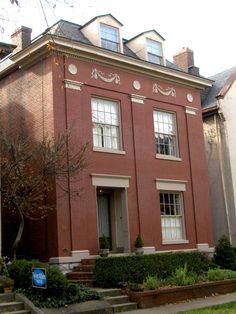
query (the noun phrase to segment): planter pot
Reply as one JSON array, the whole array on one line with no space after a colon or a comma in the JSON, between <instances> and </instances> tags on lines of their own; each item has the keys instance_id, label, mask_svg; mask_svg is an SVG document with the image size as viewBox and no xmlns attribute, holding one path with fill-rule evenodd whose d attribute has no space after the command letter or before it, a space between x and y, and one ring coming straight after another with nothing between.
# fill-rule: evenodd
<instances>
[{"instance_id":1,"label":"planter pot","mask_svg":"<svg viewBox=\"0 0 236 314\"><path fill-rule=\"evenodd\" d=\"M13 291L13 287L5 287L3 288L4 292L5 293L11 293Z\"/></svg>"},{"instance_id":2,"label":"planter pot","mask_svg":"<svg viewBox=\"0 0 236 314\"><path fill-rule=\"evenodd\" d=\"M144 253L144 248L142 247L138 247L140 248L135 248L135 254L138 255L143 255Z\"/></svg>"},{"instance_id":3,"label":"planter pot","mask_svg":"<svg viewBox=\"0 0 236 314\"><path fill-rule=\"evenodd\" d=\"M109 249L100 249L99 253L101 257L107 257L109 253Z\"/></svg>"},{"instance_id":4,"label":"planter pot","mask_svg":"<svg viewBox=\"0 0 236 314\"><path fill-rule=\"evenodd\" d=\"M236 291L236 279L229 279L227 280L201 283L189 286L185 286L169 288L162 288L158 290L152 291L151 290L147 291L139 292L129 291L128 294L131 300L132 301L137 303L139 308L149 308L170 303L175 303L180 301L184 301L189 299L200 298L217 294L222 294L231 293Z\"/></svg>"}]
</instances>

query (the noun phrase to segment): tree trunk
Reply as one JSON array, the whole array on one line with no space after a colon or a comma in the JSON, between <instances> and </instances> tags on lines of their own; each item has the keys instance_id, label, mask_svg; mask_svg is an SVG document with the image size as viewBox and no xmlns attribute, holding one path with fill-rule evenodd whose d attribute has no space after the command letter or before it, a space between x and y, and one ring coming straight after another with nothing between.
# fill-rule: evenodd
<instances>
[{"instance_id":1,"label":"tree trunk","mask_svg":"<svg viewBox=\"0 0 236 314\"><path fill-rule=\"evenodd\" d=\"M13 258L15 261L16 257L16 254L19 244L21 240L24 228L24 216L21 211L22 210L18 209L19 225L19 226L16 238L15 239L14 243L12 247L12 252Z\"/></svg>"}]
</instances>

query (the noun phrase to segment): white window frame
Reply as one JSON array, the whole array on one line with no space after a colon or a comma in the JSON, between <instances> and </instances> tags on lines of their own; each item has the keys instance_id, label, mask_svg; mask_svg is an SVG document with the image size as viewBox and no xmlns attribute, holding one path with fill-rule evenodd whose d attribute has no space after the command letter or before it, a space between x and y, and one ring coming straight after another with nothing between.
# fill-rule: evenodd
<instances>
[{"instance_id":1,"label":"white window frame","mask_svg":"<svg viewBox=\"0 0 236 314\"><path fill-rule=\"evenodd\" d=\"M100 23L100 41L101 47L112 51L119 52L120 52L120 38L119 29L113 26L111 26L106 24ZM115 33L116 40L111 40L113 39L109 38L109 31L114 31ZM114 48L115 47L117 48Z\"/></svg>"},{"instance_id":2,"label":"white window frame","mask_svg":"<svg viewBox=\"0 0 236 314\"><path fill-rule=\"evenodd\" d=\"M172 160L181 161L180 157L179 159L178 138L177 125L176 116L175 112L166 111L157 109L155 108L153 111L154 134L155 139L155 143L156 157L162 159L168 159ZM158 114L162 115L162 121L158 121ZM163 137L162 141L163 141L162 143L158 143L158 139L159 137ZM173 132L167 130L169 129L167 128L171 128L172 126ZM172 123L169 122L171 121L167 118L171 116ZM164 141L167 141L165 140L169 141L169 143L165 144ZM172 139L172 145L170 142L170 139ZM163 116L166 115L166 117Z\"/></svg>"},{"instance_id":3,"label":"white window frame","mask_svg":"<svg viewBox=\"0 0 236 314\"><path fill-rule=\"evenodd\" d=\"M106 152L120 154L126 154L122 149L121 125L120 120L120 105L119 101L109 99L105 98L96 97L92 97L91 102L91 106L93 129L93 150L96 151ZM113 113L111 106L109 110L109 107L113 104L117 108ZM117 145L113 145L115 139L117 139ZM104 120L109 119L111 123L108 123ZM107 110L101 110L102 107L107 108ZM109 141L109 137L111 145L108 145ZM117 122L116 123L112 123L112 120ZM101 107L99 109L99 103ZM95 109L97 106L97 110Z\"/></svg>"},{"instance_id":4,"label":"white window frame","mask_svg":"<svg viewBox=\"0 0 236 314\"><path fill-rule=\"evenodd\" d=\"M153 63L163 65L163 54L162 43L158 41L153 40L149 38L146 38L146 42L147 58L148 61Z\"/></svg>"},{"instance_id":5,"label":"white window frame","mask_svg":"<svg viewBox=\"0 0 236 314\"><path fill-rule=\"evenodd\" d=\"M160 195L159 202L160 206L161 224L162 240L162 244L186 244L190 242L186 239L185 223L184 208L184 193L186 190L186 185L187 181L178 180L162 179L156 179L156 187L159 191L159 197ZM161 212L161 193L164 194L174 194L179 196L180 215L167 215L164 217ZM164 218L167 219L170 217L170 221L172 216L175 217L181 217L182 235L182 236L178 238L170 237L169 238L165 237L165 230L163 230L163 224ZM170 223L170 224L174 222L174 217ZM171 225L170 228L172 227Z\"/></svg>"},{"instance_id":6,"label":"white window frame","mask_svg":"<svg viewBox=\"0 0 236 314\"><path fill-rule=\"evenodd\" d=\"M160 204L161 220L161 224L162 236L163 242L168 241L182 241L184 238L183 233L184 235L183 224L183 207L182 192L166 191L160 191ZM166 201L167 198L167 203Z\"/></svg>"}]
</instances>

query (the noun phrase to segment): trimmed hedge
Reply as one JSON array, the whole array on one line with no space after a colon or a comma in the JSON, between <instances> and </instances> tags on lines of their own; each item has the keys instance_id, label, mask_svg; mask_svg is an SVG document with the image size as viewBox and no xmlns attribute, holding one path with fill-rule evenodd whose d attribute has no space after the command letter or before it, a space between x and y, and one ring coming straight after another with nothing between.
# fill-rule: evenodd
<instances>
[{"instance_id":1,"label":"trimmed hedge","mask_svg":"<svg viewBox=\"0 0 236 314\"><path fill-rule=\"evenodd\" d=\"M122 283L132 282L133 283L142 283L147 276L157 276L157 278L161 280L170 277L178 267L183 267L186 263L188 271L194 272L201 275L203 272L208 270L210 263L209 259L203 253L197 252L174 252L172 253L162 253L138 256L136 255L132 256L100 258L96 259L94 275L95 286L105 288L118 286Z\"/></svg>"}]
</instances>

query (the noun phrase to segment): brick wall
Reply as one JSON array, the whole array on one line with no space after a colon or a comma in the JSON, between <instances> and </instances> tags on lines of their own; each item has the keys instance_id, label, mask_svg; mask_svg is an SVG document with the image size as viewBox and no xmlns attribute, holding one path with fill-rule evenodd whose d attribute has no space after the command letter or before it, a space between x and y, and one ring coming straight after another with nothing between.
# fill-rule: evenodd
<instances>
[{"instance_id":1,"label":"brick wall","mask_svg":"<svg viewBox=\"0 0 236 314\"><path fill-rule=\"evenodd\" d=\"M1 127L11 136L15 136L29 134L33 140L41 140L44 134L50 133L54 133L53 110L52 67L52 59L48 58L42 62L34 65L27 69L19 69L0 81L0 101L1 109L0 119ZM54 243L51 247L50 255L52 255L54 249L56 255L56 226L53 222L55 221L55 214L51 213L48 218L42 221L34 222L26 221L25 231L23 237L23 241L19 254L30 252L32 257L44 256L48 255L48 246L47 239L49 234ZM3 216L3 253L9 253L10 248L17 230L17 226L16 221L11 217L9 220L5 209Z\"/></svg>"}]
</instances>

